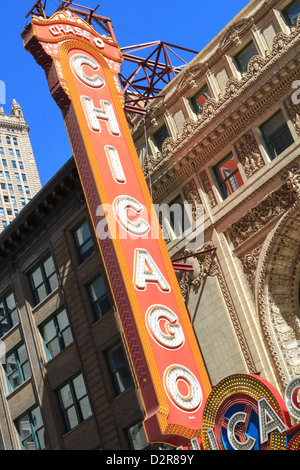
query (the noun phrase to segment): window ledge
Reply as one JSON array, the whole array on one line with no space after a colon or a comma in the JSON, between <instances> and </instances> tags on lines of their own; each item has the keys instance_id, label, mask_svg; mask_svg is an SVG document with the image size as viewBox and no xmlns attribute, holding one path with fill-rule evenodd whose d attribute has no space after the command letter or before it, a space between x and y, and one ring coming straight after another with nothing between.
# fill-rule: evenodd
<instances>
[{"instance_id":1,"label":"window ledge","mask_svg":"<svg viewBox=\"0 0 300 470\"><path fill-rule=\"evenodd\" d=\"M74 339L72 343L71 343L66 347L60 351L57 355L50 359L43 362L43 365L46 369L48 365L53 363L56 359L60 358L62 354L72 347L74 346Z\"/></svg>"},{"instance_id":2,"label":"window ledge","mask_svg":"<svg viewBox=\"0 0 300 470\"><path fill-rule=\"evenodd\" d=\"M112 398L112 401L113 403L124 398L125 396L131 392L131 394L134 389L135 391L135 386L133 385L131 386L122 392Z\"/></svg>"},{"instance_id":3,"label":"window ledge","mask_svg":"<svg viewBox=\"0 0 300 470\"><path fill-rule=\"evenodd\" d=\"M31 310L32 314L33 314L37 311L47 302L59 292L59 285L57 288L52 291L49 295L38 304L34 306Z\"/></svg>"},{"instance_id":4,"label":"window ledge","mask_svg":"<svg viewBox=\"0 0 300 470\"><path fill-rule=\"evenodd\" d=\"M12 391L5 394L5 398L8 400L12 398L14 396L29 384L32 380L32 376L31 376L19 385L13 390Z\"/></svg>"},{"instance_id":5,"label":"window ledge","mask_svg":"<svg viewBox=\"0 0 300 470\"><path fill-rule=\"evenodd\" d=\"M62 433L62 438L66 438L68 436L72 433L74 432L80 427L89 421L94 418L93 414L80 423L73 428L63 434Z\"/></svg>"}]
</instances>

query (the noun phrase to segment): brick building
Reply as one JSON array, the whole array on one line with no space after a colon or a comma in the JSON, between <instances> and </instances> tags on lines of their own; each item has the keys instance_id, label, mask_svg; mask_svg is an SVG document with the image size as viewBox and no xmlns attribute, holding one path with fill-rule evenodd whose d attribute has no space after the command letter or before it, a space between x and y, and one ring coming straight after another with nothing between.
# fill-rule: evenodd
<instances>
[{"instance_id":1,"label":"brick building","mask_svg":"<svg viewBox=\"0 0 300 470\"><path fill-rule=\"evenodd\" d=\"M1 387L0 422L2 443L5 449L114 449L140 448L147 445L141 424L143 414L124 347L119 324L110 294L97 245L91 230L89 217L74 161L72 158L24 209L1 235L1 265L0 336L6 350L6 357L1 368Z\"/></svg>"}]
</instances>

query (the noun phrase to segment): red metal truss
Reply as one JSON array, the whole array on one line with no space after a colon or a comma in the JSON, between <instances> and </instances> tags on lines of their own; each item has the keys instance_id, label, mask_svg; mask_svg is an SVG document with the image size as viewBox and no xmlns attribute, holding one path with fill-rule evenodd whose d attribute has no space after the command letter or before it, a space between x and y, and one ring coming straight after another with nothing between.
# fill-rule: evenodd
<instances>
[{"instance_id":1,"label":"red metal truss","mask_svg":"<svg viewBox=\"0 0 300 470\"><path fill-rule=\"evenodd\" d=\"M158 94L163 98L162 91L164 87L188 64L180 55L194 54L198 52L161 41L154 41L152 42L131 46L121 47L124 59L122 71L119 75L120 83L123 89L125 100L125 112L137 114L145 114L147 105L151 100L156 99ZM86 7L75 3L71 0L63 0L60 5L52 14L62 10L68 9L81 17L90 24L100 28L117 42L111 22L111 19L96 13L100 5L95 8ZM26 18L33 14L47 18L49 17L46 11L47 0L38 0L30 11L26 16Z\"/></svg>"},{"instance_id":2,"label":"red metal truss","mask_svg":"<svg viewBox=\"0 0 300 470\"><path fill-rule=\"evenodd\" d=\"M152 42L126 47L121 47L121 49L125 63L133 65L129 74L124 75L122 72L119 76L125 99L125 108L129 111L132 107L132 112L144 113L147 105L150 100L154 99L175 76L188 64L178 53L180 51L186 53L196 54L198 52L161 41ZM146 57L142 57L141 54L137 55L134 53L147 51ZM173 62L175 57L179 65ZM125 70L130 69L128 66Z\"/></svg>"}]
</instances>

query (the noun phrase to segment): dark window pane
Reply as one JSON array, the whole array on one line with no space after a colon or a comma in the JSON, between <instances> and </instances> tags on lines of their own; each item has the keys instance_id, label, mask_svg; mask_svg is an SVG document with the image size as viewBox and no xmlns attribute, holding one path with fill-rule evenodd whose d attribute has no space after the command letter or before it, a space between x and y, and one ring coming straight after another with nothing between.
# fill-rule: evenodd
<instances>
[{"instance_id":1,"label":"dark window pane","mask_svg":"<svg viewBox=\"0 0 300 470\"><path fill-rule=\"evenodd\" d=\"M80 262L82 262L89 258L95 251L94 245L92 240L91 235L87 221L86 221L79 226L74 232L75 243L76 245L79 258Z\"/></svg>"},{"instance_id":2,"label":"dark window pane","mask_svg":"<svg viewBox=\"0 0 300 470\"><path fill-rule=\"evenodd\" d=\"M173 232L176 238L180 237L184 231L188 229L191 225L184 203L181 196L179 194L174 200L170 202L169 206L170 210L170 225Z\"/></svg>"},{"instance_id":3,"label":"dark window pane","mask_svg":"<svg viewBox=\"0 0 300 470\"><path fill-rule=\"evenodd\" d=\"M169 137L169 133L167 128L166 125L164 125L154 134L154 138L159 152L162 152L162 145L165 140Z\"/></svg>"},{"instance_id":4,"label":"dark window pane","mask_svg":"<svg viewBox=\"0 0 300 470\"><path fill-rule=\"evenodd\" d=\"M251 42L235 56L235 59L240 72L247 72L249 62L252 57L258 54L257 50L253 42Z\"/></svg>"},{"instance_id":5,"label":"dark window pane","mask_svg":"<svg viewBox=\"0 0 300 470\"><path fill-rule=\"evenodd\" d=\"M9 293L0 299L0 338L15 325L19 322L18 314L13 294Z\"/></svg>"},{"instance_id":6,"label":"dark window pane","mask_svg":"<svg viewBox=\"0 0 300 470\"><path fill-rule=\"evenodd\" d=\"M107 293L103 277L99 276L98 278L89 285L89 291L90 297L96 318L98 319L103 317L107 313L111 310L111 305Z\"/></svg>"},{"instance_id":7,"label":"dark window pane","mask_svg":"<svg viewBox=\"0 0 300 470\"><path fill-rule=\"evenodd\" d=\"M66 432L72 429L86 419L92 414L90 405L85 386L82 375L80 374L58 390L58 395L62 413L62 415Z\"/></svg>"},{"instance_id":8,"label":"dark window pane","mask_svg":"<svg viewBox=\"0 0 300 470\"><path fill-rule=\"evenodd\" d=\"M56 313L45 323L40 327L40 330L45 343L45 347L48 359L52 359L70 344L73 342L73 339L66 311L63 310L57 313Z\"/></svg>"},{"instance_id":9,"label":"dark window pane","mask_svg":"<svg viewBox=\"0 0 300 470\"><path fill-rule=\"evenodd\" d=\"M260 127L261 132L268 149L269 154L272 160L281 153L293 143L294 141L288 126L281 111L279 111L274 115Z\"/></svg>"},{"instance_id":10,"label":"dark window pane","mask_svg":"<svg viewBox=\"0 0 300 470\"><path fill-rule=\"evenodd\" d=\"M30 284L34 301L34 305L36 305L46 298L48 295L58 287L58 279L56 274L52 256L48 256L48 257L39 263L29 274Z\"/></svg>"},{"instance_id":11,"label":"dark window pane","mask_svg":"<svg viewBox=\"0 0 300 470\"><path fill-rule=\"evenodd\" d=\"M112 375L113 382L116 393L119 394L129 388L133 385L132 379L126 358L123 349L121 345L117 345L107 352L107 358L111 375Z\"/></svg>"},{"instance_id":12,"label":"dark window pane","mask_svg":"<svg viewBox=\"0 0 300 470\"><path fill-rule=\"evenodd\" d=\"M296 25L298 16L300 12L300 4L299 0L292 2L283 12L286 20L289 26L294 26Z\"/></svg>"}]
</instances>

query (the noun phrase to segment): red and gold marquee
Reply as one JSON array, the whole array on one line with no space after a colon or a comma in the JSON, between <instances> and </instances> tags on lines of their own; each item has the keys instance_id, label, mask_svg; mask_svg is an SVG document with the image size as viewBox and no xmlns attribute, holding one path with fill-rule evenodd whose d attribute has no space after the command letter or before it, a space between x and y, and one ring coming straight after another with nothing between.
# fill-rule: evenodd
<instances>
[{"instance_id":1,"label":"red and gold marquee","mask_svg":"<svg viewBox=\"0 0 300 470\"><path fill-rule=\"evenodd\" d=\"M100 36L87 22L67 10L55 14L49 19L34 17L22 34L25 47L45 70L51 94L62 111L82 185L121 323L146 413L144 426L149 442L162 442L185 448L191 440L193 449L299 449L299 427L291 427L290 414L296 419L300 419L299 405L296 396L299 391L300 378L296 379L288 386L285 403L271 385L257 376L239 375L226 378L212 390L198 345L160 228L124 112L122 91L118 80L122 59L120 49L111 37Z\"/></svg>"},{"instance_id":2,"label":"red and gold marquee","mask_svg":"<svg viewBox=\"0 0 300 470\"><path fill-rule=\"evenodd\" d=\"M200 426L204 405L211 388L199 349L156 216L152 208L152 201L131 136L122 106L122 93L118 80L122 58L119 47L112 39L101 36L86 22L68 10L56 14L47 20L35 16L23 34L25 48L32 53L38 63L44 68L52 95L61 109L66 124L82 184L117 308L146 412L145 428L149 441L159 441L175 444L201 434Z\"/></svg>"}]
</instances>

